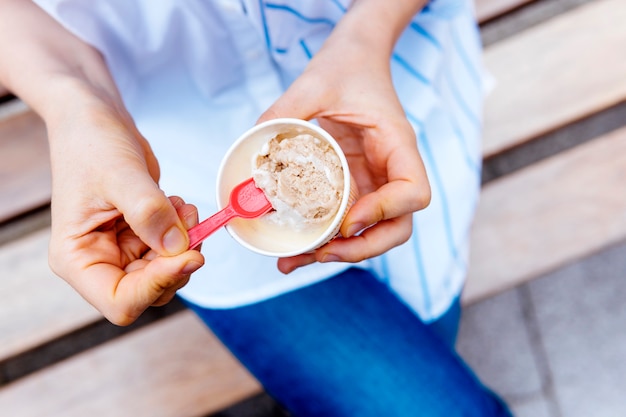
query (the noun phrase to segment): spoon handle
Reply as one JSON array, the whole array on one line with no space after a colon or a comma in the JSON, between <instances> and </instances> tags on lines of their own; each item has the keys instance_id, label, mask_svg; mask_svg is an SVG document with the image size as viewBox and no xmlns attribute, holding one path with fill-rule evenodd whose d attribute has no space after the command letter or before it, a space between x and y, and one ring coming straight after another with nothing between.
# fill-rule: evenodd
<instances>
[{"instance_id":1,"label":"spoon handle","mask_svg":"<svg viewBox=\"0 0 626 417\"><path fill-rule=\"evenodd\" d=\"M205 239L217 230L225 225L236 216L237 218L237 214L230 204L224 208L205 220L187 230L190 242L189 249L193 249L201 243Z\"/></svg>"}]
</instances>

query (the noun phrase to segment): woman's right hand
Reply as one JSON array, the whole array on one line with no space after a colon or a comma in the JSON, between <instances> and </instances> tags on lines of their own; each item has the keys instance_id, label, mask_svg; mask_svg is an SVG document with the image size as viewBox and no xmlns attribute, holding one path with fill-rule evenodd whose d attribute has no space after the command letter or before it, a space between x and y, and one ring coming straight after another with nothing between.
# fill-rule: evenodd
<instances>
[{"instance_id":1,"label":"woman's right hand","mask_svg":"<svg viewBox=\"0 0 626 417\"><path fill-rule=\"evenodd\" d=\"M148 143L139 133L124 106L120 95L103 58L99 52L76 37L59 24L33 2L20 0L2 0L0 4L0 82L22 99L43 118L47 126L52 166L52 230L49 254L50 267L112 322L121 325L131 324L147 307L162 305L172 299L175 293L205 261L198 251L188 249L187 228L197 223L197 210L177 197L167 197L158 187L159 171L157 161Z\"/></svg>"},{"instance_id":2,"label":"woman's right hand","mask_svg":"<svg viewBox=\"0 0 626 417\"><path fill-rule=\"evenodd\" d=\"M69 88L78 96L76 100L69 100L60 111L51 112L46 120L50 142L53 184L52 191L52 232L49 255L52 270L63 278L113 323L121 325L131 324L147 307L162 305L171 300L177 290L188 282L190 274L202 266L204 259L198 251L189 250L186 230L197 223L197 210L177 197L168 197L158 188L159 171L158 164L147 141L140 134L119 101L100 97L82 89Z\"/></svg>"}]
</instances>

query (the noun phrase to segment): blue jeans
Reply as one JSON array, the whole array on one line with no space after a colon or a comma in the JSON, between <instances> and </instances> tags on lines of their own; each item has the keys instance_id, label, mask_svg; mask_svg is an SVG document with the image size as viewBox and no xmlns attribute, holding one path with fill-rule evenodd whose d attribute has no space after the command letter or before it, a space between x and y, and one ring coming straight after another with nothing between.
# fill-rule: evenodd
<instances>
[{"instance_id":1,"label":"blue jeans","mask_svg":"<svg viewBox=\"0 0 626 417\"><path fill-rule=\"evenodd\" d=\"M383 417L436 416L446 417L467 416L511 416L506 405L479 381L450 345L454 343L459 315L458 302L442 320L427 326L379 281L366 271L354 268L330 279L256 304L233 309L219 310L190 306L264 387L267 393L296 417L322 416L327 417Z\"/></svg>"}]
</instances>

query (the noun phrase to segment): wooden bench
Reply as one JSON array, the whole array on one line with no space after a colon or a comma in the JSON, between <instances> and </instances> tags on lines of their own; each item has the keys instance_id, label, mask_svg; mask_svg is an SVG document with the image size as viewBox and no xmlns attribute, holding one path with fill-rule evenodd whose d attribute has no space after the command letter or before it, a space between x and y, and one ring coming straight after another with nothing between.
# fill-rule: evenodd
<instances>
[{"instance_id":1,"label":"wooden bench","mask_svg":"<svg viewBox=\"0 0 626 417\"><path fill-rule=\"evenodd\" d=\"M50 165L48 148L44 124L42 120L25 106L22 102L14 100L2 106L0 126L0 143L2 154L0 168L0 217L0 223L27 212L49 204L51 195L50 188Z\"/></svg>"},{"instance_id":2,"label":"wooden bench","mask_svg":"<svg viewBox=\"0 0 626 417\"><path fill-rule=\"evenodd\" d=\"M498 159L516 165L506 157L526 149L532 154L559 154L488 183L484 187L472 236L472 253L467 287L463 295L465 302L472 302L512 287L626 238L625 220L626 196L622 191L626 166L620 150L626 137L622 130L610 134L611 142L604 135L568 151L557 151L581 143L580 133L568 129L571 125L582 131L585 122L593 127L593 117L600 114L602 126L593 128L599 131L613 125L625 125L621 103L626 102L626 59L622 52L626 43L626 28L617 24L626 17L626 4L618 0L601 0L584 5L491 46L485 51L485 64L497 81L495 89L487 98L485 113L484 148L485 169L508 170L498 166ZM613 108L616 113L611 121L608 115ZM565 138L558 136L561 131L567 131Z\"/></svg>"},{"instance_id":3,"label":"wooden bench","mask_svg":"<svg viewBox=\"0 0 626 417\"><path fill-rule=\"evenodd\" d=\"M621 52L626 44L626 31L620 23L626 18L626 5L620 0L596 0L488 46L484 61L498 83L486 102L484 158L487 176L472 235L471 268L462 301L467 304L489 297L626 238L626 194L621 192L626 176L626 128L602 132L563 144L558 134L619 110L626 97L625 60ZM101 316L48 270L46 256L49 229L45 227L20 239L12 239L0 246L0 298L0 409L8 415L31 416L205 416L263 392L261 387L188 310L174 308L162 318L154 317L122 334L102 320ZM28 155L34 147L45 150L43 125L26 108L0 120L0 170L4 165L7 142L31 143L18 151ZM15 215L37 209L49 199L49 188L38 192L40 199L5 199L4 189L0 190L0 212L5 211L4 229L17 221ZM102 340L84 341L96 331L115 334ZM2 186L11 181L13 170L2 171ZM527 2L504 2L506 12ZM539 157L528 151L546 142L540 153ZM49 183L49 172L39 173L39 178ZM494 20L496 16L483 11L483 19ZM24 163L25 173L37 168ZM19 201L21 206L10 210L6 208Z\"/></svg>"},{"instance_id":4,"label":"wooden bench","mask_svg":"<svg viewBox=\"0 0 626 417\"><path fill-rule=\"evenodd\" d=\"M503 15L508 12L521 7L535 0L478 0L476 6L476 15L478 20L483 23Z\"/></svg>"}]
</instances>

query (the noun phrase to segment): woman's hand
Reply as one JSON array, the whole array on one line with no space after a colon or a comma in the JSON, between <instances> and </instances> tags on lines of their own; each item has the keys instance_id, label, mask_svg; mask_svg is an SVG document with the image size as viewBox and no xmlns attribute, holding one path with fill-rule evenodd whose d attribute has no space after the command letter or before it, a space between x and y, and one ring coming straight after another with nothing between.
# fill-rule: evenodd
<instances>
[{"instance_id":1,"label":"woman's hand","mask_svg":"<svg viewBox=\"0 0 626 417\"><path fill-rule=\"evenodd\" d=\"M318 261L323 262L337 261L356 262L379 255L407 240L412 232L412 213L426 207L430 200L430 189L426 173L417 148L415 134L405 115L392 85L389 64L392 42L379 32L374 31L378 39L370 41L370 36L362 31L362 19L355 19L355 15L374 11L365 9L367 1L361 0L361 9L347 14L321 49L314 57L303 74L296 80L279 100L261 116L262 121L278 117L315 118L339 143L346 155L352 173L359 187L360 198L350 210L341 227L342 238L335 239L312 253L278 260L278 267L282 272L289 273L298 267Z\"/></svg>"},{"instance_id":2,"label":"woman's hand","mask_svg":"<svg viewBox=\"0 0 626 417\"><path fill-rule=\"evenodd\" d=\"M168 198L158 187L159 167L148 143L137 130L126 110L102 56L95 50L71 34L31 1L3 0L0 4L0 82L26 102L44 119L48 132L52 166L52 230L49 255L50 267L112 322L121 325L131 324L148 306L165 304L188 281L189 275L203 264L204 260L199 251L189 250L186 229L197 222L197 210L176 197Z\"/></svg>"},{"instance_id":3,"label":"woman's hand","mask_svg":"<svg viewBox=\"0 0 626 417\"><path fill-rule=\"evenodd\" d=\"M89 96L89 100L77 100L67 104L62 112L48 118L47 123L50 138L53 182L52 203L52 232L49 256L51 268L62 277L112 322L121 325L131 324L148 306L160 306L170 301L178 290L188 282L189 276L203 264L203 256L197 251L189 250L186 230L197 223L197 210L177 197L167 198L157 185L159 171L157 162L147 142L140 134L123 109L102 101L97 96Z\"/></svg>"}]
</instances>

